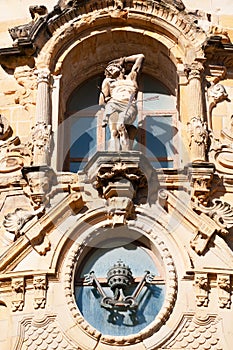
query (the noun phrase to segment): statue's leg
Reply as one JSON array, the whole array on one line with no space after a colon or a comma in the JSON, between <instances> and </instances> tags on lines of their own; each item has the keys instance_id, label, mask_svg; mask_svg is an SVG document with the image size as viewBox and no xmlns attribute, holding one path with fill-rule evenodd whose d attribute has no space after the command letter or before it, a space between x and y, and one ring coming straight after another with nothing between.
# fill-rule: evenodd
<instances>
[{"instance_id":1,"label":"statue's leg","mask_svg":"<svg viewBox=\"0 0 233 350\"><path fill-rule=\"evenodd\" d=\"M130 146L130 150L132 150L135 138L136 138L137 133L138 129L133 125L127 125L126 128L128 133Z\"/></svg>"},{"instance_id":2,"label":"statue's leg","mask_svg":"<svg viewBox=\"0 0 233 350\"><path fill-rule=\"evenodd\" d=\"M111 137L108 143L108 151L119 151L120 149L119 135L117 127L118 112L114 112L109 118L109 126Z\"/></svg>"},{"instance_id":3,"label":"statue's leg","mask_svg":"<svg viewBox=\"0 0 233 350\"><path fill-rule=\"evenodd\" d=\"M124 118L125 120L125 112L121 112L120 114L119 112L119 119L117 125L117 129L119 134L120 142L121 149L124 151L128 151L130 148L129 138L125 123Z\"/></svg>"}]
</instances>

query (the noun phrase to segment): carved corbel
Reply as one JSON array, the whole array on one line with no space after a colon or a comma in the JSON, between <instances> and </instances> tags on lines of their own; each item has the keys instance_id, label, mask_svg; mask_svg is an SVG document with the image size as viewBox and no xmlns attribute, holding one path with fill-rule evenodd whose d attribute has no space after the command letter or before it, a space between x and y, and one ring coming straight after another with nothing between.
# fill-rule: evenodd
<instances>
[{"instance_id":1,"label":"carved corbel","mask_svg":"<svg viewBox=\"0 0 233 350\"><path fill-rule=\"evenodd\" d=\"M54 174L52 170L48 167L46 166L34 166L32 167L24 167L22 170L23 175L26 180L28 184L28 187L24 189L27 195L31 198L32 204L33 205L35 209L37 209L42 206L45 206L48 201L48 197L47 196L53 184L54 178Z\"/></svg>"},{"instance_id":2,"label":"carved corbel","mask_svg":"<svg viewBox=\"0 0 233 350\"><path fill-rule=\"evenodd\" d=\"M214 165L209 163L199 162L196 163L192 163L188 168L188 175L192 191L191 196L192 200L195 202L199 202L204 205L208 205L209 197L212 185L213 177L215 169Z\"/></svg>"},{"instance_id":3,"label":"carved corbel","mask_svg":"<svg viewBox=\"0 0 233 350\"><path fill-rule=\"evenodd\" d=\"M195 273L195 279L196 297L196 302L197 306L208 306L209 298L209 286L208 275L205 273Z\"/></svg>"},{"instance_id":4,"label":"carved corbel","mask_svg":"<svg viewBox=\"0 0 233 350\"><path fill-rule=\"evenodd\" d=\"M229 275L222 274L217 276L218 295L219 297L219 307L222 308L230 308L231 302L231 290L230 275Z\"/></svg>"},{"instance_id":5,"label":"carved corbel","mask_svg":"<svg viewBox=\"0 0 233 350\"><path fill-rule=\"evenodd\" d=\"M43 5L39 6L38 5L34 6L30 6L29 9L32 19L32 21L26 24L20 25L9 29L9 32L14 42L13 46L20 45L21 41L25 40L30 41L30 37L32 32L33 32L33 27L40 17L44 17L48 12L47 8Z\"/></svg>"},{"instance_id":6,"label":"carved corbel","mask_svg":"<svg viewBox=\"0 0 233 350\"><path fill-rule=\"evenodd\" d=\"M36 309L45 307L46 299L47 281L47 280L46 276L34 276L33 282L34 290L34 308Z\"/></svg>"},{"instance_id":7,"label":"carved corbel","mask_svg":"<svg viewBox=\"0 0 233 350\"><path fill-rule=\"evenodd\" d=\"M220 80L222 80L225 78L227 70L225 66L219 65L208 65L207 70L208 68L208 71L206 77L207 80L211 87L212 86L218 84Z\"/></svg>"},{"instance_id":8,"label":"carved corbel","mask_svg":"<svg viewBox=\"0 0 233 350\"><path fill-rule=\"evenodd\" d=\"M13 294L12 299L12 310L13 312L18 311L22 311L24 306L24 302L25 286L25 282L23 277L21 278L14 278L12 279L12 283L11 285Z\"/></svg>"}]
</instances>

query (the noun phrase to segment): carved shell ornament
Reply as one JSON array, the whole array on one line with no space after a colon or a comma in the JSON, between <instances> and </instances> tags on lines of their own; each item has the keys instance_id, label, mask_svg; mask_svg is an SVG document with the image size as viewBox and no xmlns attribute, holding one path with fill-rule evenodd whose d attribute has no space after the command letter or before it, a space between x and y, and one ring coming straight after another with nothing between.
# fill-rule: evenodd
<instances>
[{"instance_id":1,"label":"carved shell ornament","mask_svg":"<svg viewBox=\"0 0 233 350\"><path fill-rule=\"evenodd\" d=\"M17 208L13 213L8 213L5 217L3 224L7 231L14 234L16 239L17 238L21 235L20 231L26 223L30 220L35 216L42 213L44 211L44 207L42 207L37 210L33 211L29 211L21 208Z\"/></svg>"}]
</instances>

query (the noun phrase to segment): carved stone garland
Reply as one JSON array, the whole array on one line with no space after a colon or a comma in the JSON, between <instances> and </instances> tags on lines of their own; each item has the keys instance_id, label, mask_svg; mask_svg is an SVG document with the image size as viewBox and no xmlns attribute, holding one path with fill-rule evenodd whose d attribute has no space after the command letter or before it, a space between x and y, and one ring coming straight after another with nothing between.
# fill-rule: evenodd
<instances>
[{"instance_id":1,"label":"carved stone garland","mask_svg":"<svg viewBox=\"0 0 233 350\"><path fill-rule=\"evenodd\" d=\"M82 328L84 332L89 334L90 336L100 340L103 343L113 345L128 345L140 342L155 333L164 323L168 318L175 303L177 291L177 278L175 266L171 255L166 245L159 235L154 230L154 222L145 223L138 221L130 221L129 227L147 235L150 238L157 248L163 260L166 271L166 279L167 283L166 288L166 294L163 306L153 322L138 334L135 334L127 336L108 336L103 335L89 324L85 320L79 310L75 301L73 293L73 274L77 263L81 257L85 248L93 240L93 232L89 234L81 244L75 243L75 247L71 251L66 261L66 267L63 276L64 289L67 302L70 311L77 322L78 326ZM109 221L102 221L101 227L105 227L109 225ZM98 231L95 234L95 239L97 235L102 236ZM101 229L98 225L98 230Z\"/></svg>"}]
</instances>

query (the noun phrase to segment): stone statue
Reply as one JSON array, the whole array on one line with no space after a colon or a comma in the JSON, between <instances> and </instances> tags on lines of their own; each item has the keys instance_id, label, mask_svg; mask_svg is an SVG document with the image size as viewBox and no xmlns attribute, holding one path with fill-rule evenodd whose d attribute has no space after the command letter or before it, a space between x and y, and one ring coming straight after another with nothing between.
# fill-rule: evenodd
<instances>
[{"instance_id":1,"label":"stone statue","mask_svg":"<svg viewBox=\"0 0 233 350\"><path fill-rule=\"evenodd\" d=\"M102 126L104 127L108 124L110 129L111 137L109 144L109 150L114 151L119 151L120 149L126 151L130 149L130 139L132 140L135 135L135 127L132 125L136 118L137 114L137 109L136 102L138 90L138 76L142 68L144 58L144 54L137 54L131 56L120 58L110 62L105 70L105 78L102 84L101 93L99 99L99 104L105 108ZM125 71L125 65L131 62L133 65L130 71L126 76Z\"/></svg>"}]
</instances>

